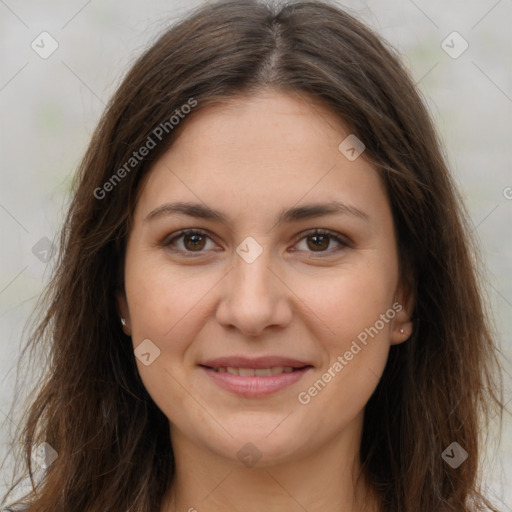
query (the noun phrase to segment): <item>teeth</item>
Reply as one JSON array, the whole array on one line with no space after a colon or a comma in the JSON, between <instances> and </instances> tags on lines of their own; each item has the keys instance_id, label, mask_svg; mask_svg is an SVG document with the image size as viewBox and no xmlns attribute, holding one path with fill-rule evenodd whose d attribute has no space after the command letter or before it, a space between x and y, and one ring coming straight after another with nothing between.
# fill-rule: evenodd
<instances>
[{"instance_id":1,"label":"teeth","mask_svg":"<svg viewBox=\"0 0 512 512\"><path fill-rule=\"evenodd\" d=\"M220 373L228 373L233 375L246 376L268 376L280 374L285 373L290 373L294 371L294 367L277 367L256 369L248 368L222 367L212 368L216 371Z\"/></svg>"},{"instance_id":2,"label":"teeth","mask_svg":"<svg viewBox=\"0 0 512 512\"><path fill-rule=\"evenodd\" d=\"M255 375L258 376L270 376L271 374L271 369L269 368L265 369L256 369L255 371Z\"/></svg>"}]
</instances>

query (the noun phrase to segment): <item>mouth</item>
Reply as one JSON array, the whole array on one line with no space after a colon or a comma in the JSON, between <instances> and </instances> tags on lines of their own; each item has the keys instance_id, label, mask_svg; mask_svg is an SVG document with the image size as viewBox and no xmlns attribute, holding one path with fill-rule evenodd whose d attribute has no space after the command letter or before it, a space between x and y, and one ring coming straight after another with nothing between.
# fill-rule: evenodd
<instances>
[{"instance_id":1,"label":"mouth","mask_svg":"<svg viewBox=\"0 0 512 512\"><path fill-rule=\"evenodd\" d=\"M300 380L309 372L313 370L313 365L294 366L273 366L256 368L250 367L222 366L217 366L199 365L199 367L207 375L210 380L223 390L242 397L249 398L257 398L275 394L296 383Z\"/></svg>"},{"instance_id":2,"label":"mouth","mask_svg":"<svg viewBox=\"0 0 512 512\"><path fill-rule=\"evenodd\" d=\"M231 375L236 375L244 377L249 377L258 376L263 377L288 373L300 371L313 366L307 365L299 367L285 366L279 366L264 368L256 368L238 367L224 366L212 367L203 365L199 365L218 373L227 373Z\"/></svg>"}]
</instances>

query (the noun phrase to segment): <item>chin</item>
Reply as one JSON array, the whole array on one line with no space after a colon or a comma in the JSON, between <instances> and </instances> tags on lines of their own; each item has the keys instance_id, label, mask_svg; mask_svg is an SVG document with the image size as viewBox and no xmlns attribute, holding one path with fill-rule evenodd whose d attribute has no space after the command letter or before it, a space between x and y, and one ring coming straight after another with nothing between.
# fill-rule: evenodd
<instances>
[{"instance_id":1,"label":"chin","mask_svg":"<svg viewBox=\"0 0 512 512\"><path fill-rule=\"evenodd\" d=\"M285 428L284 424L278 426L286 414L277 421L270 421L256 429L253 424L243 428L239 426L235 428L227 426L226 428L234 437L224 436L213 444L211 437L204 441L208 444L212 444L211 449L219 455L235 461L247 467L270 467L294 460L308 451L307 440L298 438L296 433L302 430L298 428L290 428L289 423Z\"/></svg>"}]
</instances>

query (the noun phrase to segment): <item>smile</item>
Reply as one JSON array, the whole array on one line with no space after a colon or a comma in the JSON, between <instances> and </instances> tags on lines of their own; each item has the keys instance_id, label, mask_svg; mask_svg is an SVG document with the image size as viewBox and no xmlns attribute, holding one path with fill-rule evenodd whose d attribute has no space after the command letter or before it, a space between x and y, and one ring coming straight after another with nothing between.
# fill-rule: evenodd
<instances>
[{"instance_id":1,"label":"smile","mask_svg":"<svg viewBox=\"0 0 512 512\"><path fill-rule=\"evenodd\" d=\"M298 368L288 367L252 368L222 367L210 367L201 365L200 367L213 382L219 387L237 395L249 398L266 396L277 392L297 382L308 372L314 368L310 365Z\"/></svg>"}]
</instances>

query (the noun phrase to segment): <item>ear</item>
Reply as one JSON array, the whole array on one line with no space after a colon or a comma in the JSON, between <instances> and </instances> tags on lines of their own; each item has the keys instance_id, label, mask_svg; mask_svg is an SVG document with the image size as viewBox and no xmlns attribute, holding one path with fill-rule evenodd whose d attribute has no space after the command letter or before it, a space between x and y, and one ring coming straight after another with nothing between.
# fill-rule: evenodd
<instances>
[{"instance_id":1,"label":"ear","mask_svg":"<svg viewBox=\"0 0 512 512\"><path fill-rule=\"evenodd\" d=\"M403 343L412 336L413 328L412 315L415 302L415 296L412 292L409 287L404 284L400 284L397 289L394 302L392 308L396 313L392 322L391 333L391 337L390 341L392 345Z\"/></svg>"},{"instance_id":2,"label":"ear","mask_svg":"<svg viewBox=\"0 0 512 512\"><path fill-rule=\"evenodd\" d=\"M128 306L126 298L124 292L119 292L116 297L117 301L118 310L120 314L120 320L119 318L120 323L122 317L124 320L124 325L121 323L123 331L126 335L131 336L131 326L130 315Z\"/></svg>"}]
</instances>

